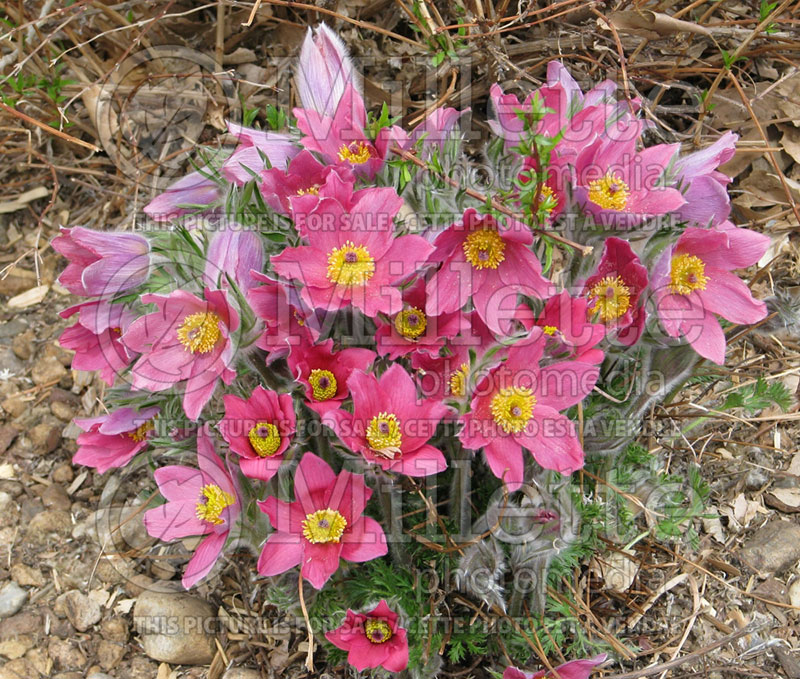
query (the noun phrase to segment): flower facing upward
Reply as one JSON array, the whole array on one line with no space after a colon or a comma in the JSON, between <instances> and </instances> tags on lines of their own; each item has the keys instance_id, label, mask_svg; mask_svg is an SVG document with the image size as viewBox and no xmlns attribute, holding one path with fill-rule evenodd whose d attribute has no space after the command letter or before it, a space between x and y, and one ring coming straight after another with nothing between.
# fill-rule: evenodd
<instances>
[{"instance_id":1,"label":"flower facing upward","mask_svg":"<svg viewBox=\"0 0 800 679\"><path fill-rule=\"evenodd\" d=\"M369 668L382 667L391 672L401 672L407 667L409 651L406 630L398 625L398 615L390 609L385 600L381 600L375 608L365 613L357 613L348 609L343 624L335 630L326 633L326 638L337 647L348 652L348 662L359 672Z\"/></svg>"},{"instance_id":2,"label":"flower facing upward","mask_svg":"<svg viewBox=\"0 0 800 679\"><path fill-rule=\"evenodd\" d=\"M336 475L325 461L311 453L307 453L302 457L295 474L295 502L288 503L271 496L257 504L267 514L274 529L263 548L258 563L258 572L264 576L278 575L300 564L302 576L317 589L321 588L338 568L340 558L353 562L364 562L387 554L386 538L380 523L362 514L372 492L365 484L363 476L344 471Z\"/></svg>"},{"instance_id":3,"label":"flower facing upward","mask_svg":"<svg viewBox=\"0 0 800 679\"><path fill-rule=\"evenodd\" d=\"M77 437L78 449L73 458L73 463L96 468L99 473L103 473L109 469L124 466L140 452L146 448L154 428L154 420L161 410L157 407L150 407L139 411L129 408L121 408L109 414L91 418L74 420L75 424L85 431Z\"/></svg>"},{"instance_id":4,"label":"flower facing upward","mask_svg":"<svg viewBox=\"0 0 800 679\"><path fill-rule=\"evenodd\" d=\"M240 456L239 464L243 474L248 477L267 481L275 475L283 460L283 456L288 447L296 427L296 418L292 398L289 394L279 394L258 385L247 400L232 394L224 394L225 415L219 424L220 431L234 453Z\"/></svg>"}]
</instances>

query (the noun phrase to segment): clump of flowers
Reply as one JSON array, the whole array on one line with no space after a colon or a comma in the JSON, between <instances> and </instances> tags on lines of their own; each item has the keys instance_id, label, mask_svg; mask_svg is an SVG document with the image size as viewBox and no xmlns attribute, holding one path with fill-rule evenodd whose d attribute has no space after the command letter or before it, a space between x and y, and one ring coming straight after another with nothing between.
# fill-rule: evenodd
<instances>
[{"instance_id":1,"label":"clump of flowers","mask_svg":"<svg viewBox=\"0 0 800 679\"><path fill-rule=\"evenodd\" d=\"M716 168L732 154L736 137L729 132L709 151L681 155L677 144L644 145L640 102L617 101L614 83L605 82L584 94L562 63L550 63L547 82L522 101L493 85L488 156L497 170L512 168L512 176L468 193L450 179L462 155L460 123L464 112L439 108L414 131L394 126L386 113L368 116L358 75L339 37L323 24L305 38L297 70L299 100L287 130L265 131L229 124L239 143L225 160L206 163L155 198L144 210L155 227L144 235L64 229L52 245L69 260L61 284L86 300L63 313L77 321L62 334L62 345L75 351L75 368L97 370L111 387L104 399L111 412L81 420L75 461L104 472L156 453L184 456L180 463L157 466L153 479L162 500L152 500L143 517L148 534L166 542L197 537L182 576L186 588L208 579L223 555L246 543L259 555L254 574L280 585L291 575L306 621L322 590L338 592L340 605L324 637L359 671L369 668L436 674L434 658L456 637L441 636L433 646L419 618L445 614L441 600L420 602L398 589L379 593L380 563L399 573L422 564L488 565L490 589L475 611L514 612L524 598L509 588L507 561L532 563L545 572L550 561L535 549L574 538L576 527L555 492L594 455L612 453L612 446L585 446L583 426L626 414L624 400L582 411L605 392L610 366L629 356L670 373L673 353L688 347L717 364L725 360L727 324L752 324L766 317L766 309L734 271L751 266L765 253L768 238L730 223L726 179ZM497 535L506 509L527 506L513 494L535 489L544 500L526 524L531 540L510 549ZM507 677L586 677L605 655L532 674L508 667ZM481 528L459 545L454 526ZM471 497L465 484L481 489Z\"/></svg>"}]
</instances>

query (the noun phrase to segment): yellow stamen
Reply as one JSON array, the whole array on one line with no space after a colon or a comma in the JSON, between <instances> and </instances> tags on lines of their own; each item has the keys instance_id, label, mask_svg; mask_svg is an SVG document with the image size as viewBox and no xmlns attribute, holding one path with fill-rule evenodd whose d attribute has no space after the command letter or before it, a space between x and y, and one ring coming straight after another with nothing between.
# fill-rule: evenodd
<instances>
[{"instance_id":1,"label":"yellow stamen","mask_svg":"<svg viewBox=\"0 0 800 679\"><path fill-rule=\"evenodd\" d=\"M149 419L142 424L135 430L127 432L128 437L137 442L143 441L147 436L149 432L155 429L154 419Z\"/></svg>"},{"instance_id":2,"label":"yellow stamen","mask_svg":"<svg viewBox=\"0 0 800 679\"><path fill-rule=\"evenodd\" d=\"M630 306L630 290L624 283L621 277L606 276L593 286L589 291L589 297L595 301L593 309L598 315L600 320L604 322L617 319L626 313Z\"/></svg>"},{"instance_id":3,"label":"yellow stamen","mask_svg":"<svg viewBox=\"0 0 800 679\"><path fill-rule=\"evenodd\" d=\"M375 262L368 251L364 246L356 246L352 241L347 241L343 246L333 249L328 255L327 279L339 285L349 286L364 285L375 274Z\"/></svg>"},{"instance_id":4,"label":"yellow stamen","mask_svg":"<svg viewBox=\"0 0 800 679\"><path fill-rule=\"evenodd\" d=\"M463 247L467 261L476 269L482 269L486 268L497 269L499 265L504 259L505 242L495 230L489 229L483 229L472 232L468 235L463 243Z\"/></svg>"},{"instance_id":5,"label":"yellow stamen","mask_svg":"<svg viewBox=\"0 0 800 679\"><path fill-rule=\"evenodd\" d=\"M281 444L281 439L278 428L273 424L266 422L258 422L255 426L250 429L248 434L248 438L254 450L259 457L270 457L276 453Z\"/></svg>"},{"instance_id":6,"label":"yellow stamen","mask_svg":"<svg viewBox=\"0 0 800 679\"><path fill-rule=\"evenodd\" d=\"M387 641L393 636L390 626L385 620L379 619L370 619L365 622L365 635L369 641L375 644L381 644Z\"/></svg>"},{"instance_id":7,"label":"yellow stamen","mask_svg":"<svg viewBox=\"0 0 800 679\"><path fill-rule=\"evenodd\" d=\"M669 290L674 294L688 295L695 290L704 290L709 279L705 274L705 264L699 257L692 255L682 254L673 257L671 261L671 266Z\"/></svg>"},{"instance_id":8,"label":"yellow stamen","mask_svg":"<svg viewBox=\"0 0 800 679\"><path fill-rule=\"evenodd\" d=\"M459 398L466 396L466 390L469 368L469 363L464 363L460 365L459 369L452 373L449 379L449 385L451 394Z\"/></svg>"},{"instance_id":9,"label":"yellow stamen","mask_svg":"<svg viewBox=\"0 0 800 679\"><path fill-rule=\"evenodd\" d=\"M557 331L557 327L555 326L545 325L543 328L544 335L545 334L549 336L554 336Z\"/></svg>"},{"instance_id":10,"label":"yellow stamen","mask_svg":"<svg viewBox=\"0 0 800 679\"><path fill-rule=\"evenodd\" d=\"M402 434L399 419L392 413L382 412L372 418L366 430L366 437L370 447L374 452L384 457L392 459L401 453Z\"/></svg>"},{"instance_id":11,"label":"yellow stamen","mask_svg":"<svg viewBox=\"0 0 800 679\"><path fill-rule=\"evenodd\" d=\"M214 312L198 312L185 317L183 322L177 331L178 340L192 353L208 353L213 349L221 337L219 325L221 319Z\"/></svg>"},{"instance_id":12,"label":"yellow stamen","mask_svg":"<svg viewBox=\"0 0 800 679\"><path fill-rule=\"evenodd\" d=\"M310 186L305 189L301 188L297 190L296 195L300 196L307 195L318 195L319 193L320 186L315 184Z\"/></svg>"},{"instance_id":13,"label":"yellow stamen","mask_svg":"<svg viewBox=\"0 0 800 679\"><path fill-rule=\"evenodd\" d=\"M339 543L344 531L347 526L347 520L342 514L335 510L328 508L305 515L306 519L302 523L304 537L310 542L314 544Z\"/></svg>"},{"instance_id":14,"label":"yellow stamen","mask_svg":"<svg viewBox=\"0 0 800 679\"><path fill-rule=\"evenodd\" d=\"M495 421L505 433L518 433L524 430L532 416L536 400L529 388L521 387L508 387L500 390L492 399L490 408Z\"/></svg>"},{"instance_id":15,"label":"yellow stamen","mask_svg":"<svg viewBox=\"0 0 800 679\"><path fill-rule=\"evenodd\" d=\"M363 164L369 161L372 155L369 146L363 142L352 142L346 145L342 145L339 149L338 154L339 159L354 164Z\"/></svg>"},{"instance_id":16,"label":"yellow stamen","mask_svg":"<svg viewBox=\"0 0 800 679\"><path fill-rule=\"evenodd\" d=\"M224 509L235 503L235 497L231 494L221 489L218 485L212 484L207 484L202 488L200 501L196 505L196 514L198 519L217 525L224 523L220 516Z\"/></svg>"},{"instance_id":17,"label":"yellow stamen","mask_svg":"<svg viewBox=\"0 0 800 679\"><path fill-rule=\"evenodd\" d=\"M395 328L399 334L408 339L415 339L425 332L427 324L426 314L415 306L398 313L394 321Z\"/></svg>"},{"instance_id":18,"label":"yellow stamen","mask_svg":"<svg viewBox=\"0 0 800 679\"><path fill-rule=\"evenodd\" d=\"M324 401L329 399L336 395L338 387L336 378L332 372L322 369L312 369L308 379L312 389L312 394L315 400L320 401Z\"/></svg>"},{"instance_id":19,"label":"yellow stamen","mask_svg":"<svg viewBox=\"0 0 800 679\"><path fill-rule=\"evenodd\" d=\"M539 202L536 208L543 207L548 214L554 210L558 203L553 191L549 186L542 184L539 193Z\"/></svg>"},{"instance_id":20,"label":"yellow stamen","mask_svg":"<svg viewBox=\"0 0 800 679\"><path fill-rule=\"evenodd\" d=\"M626 207L630 193L629 186L615 173L607 172L605 176L589 183L589 192L588 196L591 201L605 209L620 211Z\"/></svg>"}]
</instances>

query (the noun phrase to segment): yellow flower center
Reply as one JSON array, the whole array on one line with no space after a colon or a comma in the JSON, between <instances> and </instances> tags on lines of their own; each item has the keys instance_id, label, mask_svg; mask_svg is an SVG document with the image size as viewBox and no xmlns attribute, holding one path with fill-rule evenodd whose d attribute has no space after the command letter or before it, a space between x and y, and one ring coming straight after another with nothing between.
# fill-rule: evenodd
<instances>
[{"instance_id":1,"label":"yellow flower center","mask_svg":"<svg viewBox=\"0 0 800 679\"><path fill-rule=\"evenodd\" d=\"M557 200L554 195L553 190L548 186L542 183L539 193L539 204L535 207L542 208L549 214L557 205Z\"/></svg>"},{"instance_id":2,"label":"yellow flower center","mask_svg":"<svg viewBox=\"0 0 800 679\"><path fill-rule=\"evenodd\" d=\"M529 388L521 387L508 387L500 390L492 399L490 408L495 421L505 433L518 433L524 430L532 416L536 400Z\"/></svg>"},{"instance_id":3,"label":"yellow flower center","mask_svg":"<svg viewBox=\"0 0 800 679\"><path fill-rule=\"evenodd\" d=\"M327 508L306 515L306 519L302 523L304 537L310 542L314 544L335 543L339 543L347 524L346 518L336 510Z\"/></svg>"},{"instance_id":4,"label":"yellow flower center","mask_svg":"<svg viewBox=\"0 0 800 679\"><path fill-rule=\"evenodd\" d=\"M259 457L270 457L276 453L281 444L281 439L278 428L274 424L265 422L259 422L249 430L248 437L252 447Z\"/></svg>"},{"instance_id":5,"label":"yellow flower center","mask_svg":"<svg viewBox=\"0 0 800 679\"><path fill-rule=\"evenodd\" d=\"M215 347L221 336L219 325L221 319L214 312L198 312L185 317L183 322L177 331L178 340L192 353L208 353Z\"/></svg>"},{"instance_id":6,"label":"yellow flower center","mask_svg":"<svg viewBox=\"0 0 800 679\"><path fill-rule=\"evenodd\" d=\"M459 398L464 397L466 394L467 379L469 370L469 363L462 363L459 369L452 373L449 379L449 385L451 394Z\"/></svg>"},{"instance_id":7,"label":"yellow flower center","mask_svg":"<svg viewBox=\"0 0 800 679\"><path fill-rule=\"evenodd\" d=\"M368 251L364 246L357 246L348 240L344 245L331 251L328 256L327 278L332 282L340 285L349 286L364 285L375 274L375 262Z\"/></svg>"},{"instance_id":8,"label":"yellow flower center","mask_svg":"<svg viewBox=\"0 0 800 679\"><path fill-rule=\"evenodd\" d=\"M392 637L392 632L390 626L385 620L379 619L368 619L365 623L365 635L369 641L375 644L379 644L384 643Z\"/></svg>"},{"instance_id":9,"label":"yellow flower center","mask_svg":"<svg viewBox=\"0 0 800 679\"><path fill-rule=\"evenodd\" d=\"M361 141L343 145L339 148L338 155L339 159L353 164L363 164L369 161L371 156L371 151L368 145Z\"/></svg>"},{"instance_id":10,"label":"yellow flower center","mask_svg":"<svg viewBox=\"0 0 800 679\"><path fill-rule=\"evenodd\" d=\"M387 458L392 459L401 453L402 434L399 419L392 413L382 412L372 418L366 430L366 437L370 447L373 451L382 456Z\"/></svg>"},{"instance_id":11,"label":"yellow flower center","mask_svg":"<svg viewBox=\"0 0 800 679\"><path fill-rule=\"evenodd\" d=\"M593 286L589 291L589 295L594 301L594 310L603 322L617 319L626 313L630 306L630 290L624 283L621 277L606 276Z\"/></svg>"},{"instance_id":12,"label":"yellow flower center","mask_svg":"<svg viewBox=\"0 0 800 679\"><path fill-rule=\"evenodd\" d=\"M626 207L630 193L629 186L615 173L607 172L605 176L589 183L589 192L588 196L591 201L603 208L619 211Z\"/></svg>"},{"instance_id":13,"label":"yellow flower center","mask_svg":"<svg viewBox=\"0 0 800 679\"><path fill-rule=\"evenodd\" d=\"M426 315L419 309L415 307L411 307L398 313L394 321L395 328L399 334L408 339L415 339L424 333L426 329L427 323Z\"/></svg>"},{"instance_id":14,"label":"yellow flower center","mask_svg":"<svg viewBox=\"0 0 800 679\"><path fill-rule=\"evenodd\" d=\"M705 274L705 264L699 257L692 255L682 254L673 257L671 261L671 266L669 290L674 294L688 295L695 290L704 290L709 279Z\"/></svg>"},{"instance_id":15,"label":"yellow flower center","mask_svg":"<svg viewBox=\"0 0 800 679\"><path fill-rule=\"evenodd\" d=\"M497 269L499 265L504 259L505 242L495 230L489 229L483 229L472 232L468 235L463 243L463 247L467 261L476 269L482 269L486 268Z\"/></svg>"},{"instance_id":16,"label":"yellow flower center","mask_svg":"<svg viewBox=\"0 0 800 679\"><path fill-rule=\"evenodd\" d=\"M307 195L318 195L319 193L320 186L315 184L310 186L305 189L301 188L297 190L296 195L300 196Z\"/></svg>"},{"instance_id":17,"label":"yellow flower center","mask_svg":"<svg viewBox=\"0 0 800 679\"><path fill-rule=\"evenodd\" d=\"M142 424L135 430L127 432L128 437L137 442L143 441L147 436L149 432L155 429L154 419L149 419Z\"/></svg>"},{"instance_id":18,"label":"yellow flower center","mask_svg":"<svg viewBox=\"0 0 800 679\"><path fill-rule=\"evenodd\" d=\"M212 484L207 484L202 488L200 501L196 505L196 514L198 519L217 525L222 524L223 521L220 516L223 510L227 507L235 503L235 497L231 494L221 489L218 485Z\"/></svg>"},{"instance_id":19,"label":"yellow flower center","mask_svg":"<svg viewBox=\"0 0 800 679\"><path fill-rule=\"evenodd\" d=\"M557 327L555 326L547 325L543 327L543 333L549 336L554 336L557 331Z\"/></svg>"},{"instance_id":20,"label":"yellow flower center","mask_svg":"<svg viewBox=\"0 0 800 679\"><path fill-rule=\"evenodd\" d=\"M310 374L308 380L311 386L314 399L318 401L325 401L335 396L338 388L337 381L333 373L327 370L321 369L313 369Z\"/></svg>"}]
</instances>

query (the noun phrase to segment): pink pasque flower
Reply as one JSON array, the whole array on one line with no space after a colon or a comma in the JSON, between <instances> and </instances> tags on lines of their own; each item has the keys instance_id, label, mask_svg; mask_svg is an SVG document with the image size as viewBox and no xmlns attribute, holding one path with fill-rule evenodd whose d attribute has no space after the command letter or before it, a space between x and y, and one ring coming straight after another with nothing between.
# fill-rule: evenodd
<instances>
[{"instance_id":1,"label":"pink pasque flower","mask_svg":"<svg viewBox=\"0 0 800 679\"><path fill-rule=\"evenodd\" d=\"M259 130L242 126L229 121L227 125L229 133L237 137L239 144L229 158L225 160L220 169L222 175L230 182L240 186L259 177L261 172L265 169L265 156L271 166L282 169L286 167L289 161L301 150L288 135L276 132Z\"/></svg>"},{"instance_id":2,"label":"pink pasque flower","mask_svg":"<svg viewBox=\"0 0 800 679\"><path fill-rule=\"evenodd\" d=\"M413 129L410 139L412 146L422 139L423 149L423 156L427 155L425 149L437 144L440 153L444 148L445 142L450 139L457 130L456 125L462 116L471 111L469 107L460 111L450 107L439 107L433 111Z\"/></svg>"},{"instance_id":3,"label":"pink pasque flower","mask_svg":"<svg viewBox=\"0 0 800 679\"><path fill-rule=\"evenodd\" d=\"M61 318L68 318L78 312L78 322L64 330L59 338L60 345L75 352L72 362L73 369L89 371L99 371L101 379L109 386L113 384L116 376L129 365L136 355L121 342L121 337L134 319L133 314L123 304L111 304L104 300L98 300L75 305L60 312Z\"/></svg>"},{"instance_id":4,"label":"pink pasque flower","mask_svg":"<svg viewBox=\"0 0 800 679\"><path fill-rule=\"evenodd\" d=\"M394 364L379 378L363 372L353 372L347 383L353 398L353 414L340 409L330 411L324 415L323 422L330 426L347 447L383 469L411 476L426 476L443 471L447 464L441 451L426 443L434 434L438 424L447 412L447 408L440 402L419 398L413 380L399 364Z\"/></svg>"},{"instance_id":5,"label":"pink pasque flower","mask_svg":"<svg viewBox=\"0 0 800 679\"><path fill-rule=\"evenodd\" d=\"M259 574L266 576L278 575L300 565L302 577L320 590L338 568L340 559L353 562L365 562L387 554L386 536L379 522L362 514L372 492L365 484L363 476L344 471L336 475L327 463L309 451L302 457L295 474L295 502L288 503L271 496L257 504L267 514L275 532L270 535L262 550L257 567Z\"/></svg>"},{"instance_id":6,"label":"pink pasque flower","mask_svg":"<svg viewBox=\"0 0 800 679\"><path fill-rule=\"evenodd\" d=\"M229 385L237 375L231 367L235 349L230 335L239 328L239 313L229 304L226 291L205 289L205 301L184 290L176 290L168 295L145 294L141 297L144 304L156 304L159 310L136 319L122 336L122 341L126 347L141 354L131 370L133 388L159 393L179 383L184 383L183 409L189 419L196 420L213 393L220 378Z\"/></svg>"},{"instance_id":7,"label":"pink pasque flower","mask_svg":"<svg viewBox=\"0 0 800 679\"><path fill-rule=\"evenodd\" d=\"M292 397L288 394L278 394L259 385L254 389L249 398L244 399L232 394L223 395L225 414L218 427L230 449L240 457L239 462L240 469L245 476L268 482L277 472L283 460L284 454L296 429L296 418Z\"/></svg>"},{"instance_id":8,"label":"pink pasque flower","mask_svg":"<svg viewBox=\"0 0 800 679\"><path fill-rule=\"evenodd\" d=\"M142 210L152 219L159 222L168 221L196 211L201 207L208 207L220 199L222 194L216 181L207 176L203 171L198 170L189 174L172 184L163 192L152 199Z\"/></svg>"},{"instance_id":9,"label":"pink pasque flower","mask_svg":"<svg viewBox=\"0 0 800 679\"><path fill-rule=\"evenodd\" d=\"M180 465L172 465L156 469L154 476L160 491L167 502L144 513L144 525L149 535L166 542L191 536L206 535L197 547L194 554L187 564L182 580L184 588L189 589L209 573L219 557L226 541L241 511L239 493L231 474L217 455L211 437L200 427L197 436L197 457L199 469Z\"/></svg>"},{"instance_id":10,"label":"pink pasque flower","mask_svg":"<svg viewBox=\"0 0 800 679\"><path fill-rule=\"evenodd\" d=\"M592 658L570 661L558 666L550 673L546 670L542 670L532 673L526 672L515 667L507 667L503 675L503 679L554 679L557 677L560 679L588 679L594 668L604 662L607 658L607 654L600 654Z\"/></svg>"},{"instance_id":11,"label":"pink pasque flower","mask_svg":"<svg viewBox=\"0 0 800 679\"><path fill-rule=\"evenodd\" d=\"M206 264L203 275L203 286L214 289L228 288L228 277L232 278L235 284L244 295L248 296L249 290L256 286L256 279L250 271L260 273L264 266L264 254L262 241L258 234L237 224L231 224L215 233L211 239L206 256Z\"/></svg>"},{"instance_id":12,"label":"pink pasque flower","mask_svg":"<svg viewBox=\"0 0 800 679\"><path fill-rule=\"evenodd\" d=\"M428 316L424 311L426 307L425 282L421 277L413 284L402 291L403 309L393 316L389 322L378 320L375 335L378 353L394 359L419 351L435 354L443 347L447 338L452 338L460 332L464 323L463 315L460 310L436 316Z\"/></svg>"},{"instance_id":13,"label":"pink pasque flower","mask_svg":"<svg viewBox=\"0 0 800 679\"><path fill-rule=\"evenodd\" d=\"M87 297L112 297L122 292L139 286L148 279L150 264L150 246L146 239L136 234L113 232L98 232L81 227L61 228L61 234L54 238L51 244L54 249L68 259L68 265L59 277L59 283L75 295Z\"/></svg>"},{"instance_id":14,"label":"pink pasque flower","mask_svg":"<svg viewBox=\"0 0 800 679\"><path fill-rule=\"evenodd\" d=\"M582 294L588 301L588 317L604 324L608 333L615 333L616 342L624 346L633 346L639 339L644 329L647 316L644 305L639 302L648 285L648 272L627 241L614 237L609 237L605 241L601 259L595 272L586 280Z\"/></svg>"},{"instance_id":15,"label":"pink pasque flower","mask_svg":"<svg viewBox=\"0 0 800 679\"><path fill-rule=\"evenodd\" d=\"M334 341L330 339L315 345L309 333L305 332L301 336L302 341L293 347L287 361L291 373L304 387L306 403L312 409L321 415L330 410L341 407L341 403L350 394L347 382L353 371L367 371L376 358L376 354L368 349L354 348L333 351Z\"/></svg>"},{"instance_id":16,"label":"pink pasque flower","mask_svg":"<svg viewBox=\"0 0 800 679\"><path fill-rule=\"evenodd\" d=\"M407 668L409 657L409 650L406 630L399 626L397 614L391 610L385 600L381 600L375 608L366 613L356 613L348 608L343 624L335 630L326 633L326 637L333 645L348 652L347 662L360 672L366 669L381 667L391 672L400 672Z\"/></svg>"},{"instance_id":17,"label":"pink pasque flower","mask_svg":"<svg viewBox=\"0 0 800 679\"><path fill-rule=\"evenodd\" d=\"M140 452L145 449L154 430L154 420L161 410L157 407L150 407L138 411L126 407L98 417L73 420L84 432L77 436L78 449L73 458L73 463L95 468L101 474L110 469L124 466Z\"/></svg>"},{"instance_id":18,"label":"pink pasque flower","mask_svg":"<svg viewBox=\"0 0 800 679\"><path fill-rule=\"evenodd\" d=\"M562 361L543 367L538 366L545 346L541 331L535 327L531 338L539 341L524 341L510 348L505 362L497 366L477 384L471 403L471 411L462 417L462 428L459 437L464 448L475 450L483 448L491 471L505 483L510 491L517 490L524 481L523 448L527 449L541 466L567 475L583 467L584 454L575 432L574 424L559 412L581 401L593 388L600 372L596 365L577 361Z\"/></svg>"},{"instance_id":19,"label":"pink pasque flower","mask_svg":"<svg viewBox=\"0 0 800 679\"><path fill-rule=\"evenodd\" d=\"M541 275L541 264L529 247L533 240L532 231L522 223L509 219L500 224L491 215L481 215L473 208L468 208L460 221L453 224L439 235L434 242L435 250L429 259L429 263L442 264L440 268L428 282L426 289L427 302L425 312L432 317L461 310L470 297L477 312L491 330L501 334L508 334L516 310L518 293L539 298L548 297L551 284Z\"/></svg>"},{"instance_id":20,"label":"pink pasque flower","mask_svg":"<svg viewBox=\"0 0 800 679\"><path fill-rule=\"evenodd\" d=\"M581 297L571 297L565 289L560 294L549 298L540 314L534 317L530 308L523 303L518 309L517 318L528 332L534 327L542 328L547 346L548 355L575 359L588 363L601 363L605 352L594 347L605 337L605 325L591 322L587 318L588 301Z\"/></svg>"},{"instance_id":21,"label":"pink pasque flower","mask_svg":"<svg viewBox=\"0 0 800 679\"><path fill-rule=\"evenodd\" d=\"M307 222L309 245L286 249L272 258L273 269L283 278L303 283L301 297L308 307L335 311L350 304L372 317L379 313L394 314L402 309L401 293L394 286L413 275L427 258L433 248L422 237L414 235L395 237L393 219L402 204L402 199L391 189L372 188L360 192L354 204L348 210L337 200L330 198L321 199Z\"/></svg>"},{"instance_id":22,"label":"pink pasque flower","mask_svg":"<svg viewBox=\"0 0 800 679\"><path fill-rule=\"evenodd\" d=\"M753 298L746 284L730 271L754 265L766 251L770 243L769 237L733 225L727 221L718 229L687 228L673 246L667 248L653 269L651 284L654 291L658 316L669 337L683 336L698 354L718 364L724 363L726 342L724 333L715 314L737 324L751 324L762 320L767 314L766 304Z\"/></svg>"}]
</instances>

